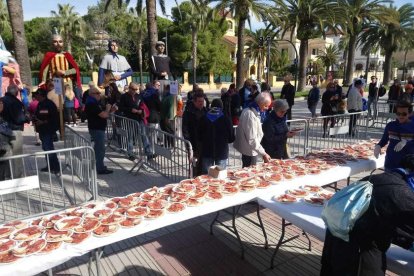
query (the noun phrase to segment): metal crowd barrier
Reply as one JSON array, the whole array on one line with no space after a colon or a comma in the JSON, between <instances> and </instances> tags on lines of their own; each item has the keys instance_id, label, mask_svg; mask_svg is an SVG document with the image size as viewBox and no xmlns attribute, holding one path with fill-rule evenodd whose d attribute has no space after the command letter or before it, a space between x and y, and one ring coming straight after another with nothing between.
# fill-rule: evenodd
<instances>
[{"instance_id":1,"label":"metal crowd barrier","mask_svg":"<svg viewBox=\"0 0 414 276\"><path fill-rule=\"evenodd\" d=\"M341 147L345 145L356 143L367 138L368 122L368 116L366 111L362 112L351 113L313 118L308 120L308 130L306 142L306 152L323 149Z\"/></svg>"},{"instance_id":2,"label":"metal crowd barrier","mask_svg":"<svg viewBox=\"0 0 414 276\"><path fill-rule=\"evenodd\" d=\"M78 205L97 198L96 170L94 152L90 146L79 147L27 154L20 155L9 157L0 158L1 177L0 182L0 223L16 219L22 219L58 211L69 207ZM77 176L75 170L76 170L75 161L79 155L83 156L83 172L81 177ZM56 155L60 168L56 171L50 171L50 163ZM42 168L49 168L44 171ZM17 168L15 164L19 164Z\"/></svg>"},{"instance_id":3,"label":"metal crowd barrier","mask_svg":"<svg viewBox=\"0 0 414 276\"><path fill-rule=\"evenodd\" d=\"M387 123L396 119L395 110L395 106L396 108L397 101L391 101L379 100L375 103L376 107L375 109L376 111L372 119L371 127L375 127L375 125L379 125L379 127L384 128Z\"/></svg>"},{"instance_id":4,"label":"metal crowd barrier","mask_svg":"<svg viewBox=\"0 0 414 276\"><path fill-rule=\"evenodd\" d=\"M190 142L173 134L168 133L156 128L146 126L138 121L112 114L108 119L107 130L107 134L108 146L123 153L131 159L135 159L135 165L130 171L137 169L137 173L142 168L149 168L174 181L178 181L187 178L192 177L193 151Z\"/></svg>"}]
</instances>

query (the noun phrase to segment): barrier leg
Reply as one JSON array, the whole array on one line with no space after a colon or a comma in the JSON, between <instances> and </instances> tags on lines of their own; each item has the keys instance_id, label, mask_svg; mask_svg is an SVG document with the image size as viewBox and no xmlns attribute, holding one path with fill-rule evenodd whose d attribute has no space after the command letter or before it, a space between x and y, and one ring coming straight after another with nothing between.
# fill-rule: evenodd
<instances>
[{"instance_id":1,"label":"barrier leg","mask_svg":"<svg viewBox=\"0 0 414 276\"><path fill-rule=\"evenodd\" d=\"M214 235L213 231L213 227L214 225L218 220L219 214L220 216L220 211L217 211L216 214L215 218L213 220L210 225L210 234L213 235Z\"/></svg>"}]
</instances>

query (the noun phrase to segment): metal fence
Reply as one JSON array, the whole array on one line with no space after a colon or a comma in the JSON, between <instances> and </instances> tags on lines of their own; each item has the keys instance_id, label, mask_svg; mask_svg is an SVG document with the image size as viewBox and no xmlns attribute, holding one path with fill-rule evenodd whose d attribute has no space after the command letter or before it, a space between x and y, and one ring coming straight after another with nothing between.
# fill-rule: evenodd
<instances>
[{"instance_id":1,"label":"metal fence","mask_svg":"<svg viewBox=\"0 0 414 276\"><path fill-rule=\"evenodd\" d=\"M396 108L397 101L390 101L378 100L375 104L374 114L373 114L372 118L369 118L373 121L372 122L370 126L373 127L377 126L383 128L387 123L396 119L395 110L395 106Z\"/></svg>"},{"instance_id":2,"label":"metal fence","mask_svg":"<svg viewBox=\"0 0 414 276\"><path fill-rule=\"evenodd\" d=\"M137 173L142 168L149 168L174 181L178 181L192 176L193 151L190 142L176 135L168 133L152 127L146 126L141 122L116 115L111 115L108 120L107 134L108 146L123 153L131 159L135 159L135 165L130 171L137 169Z\"/></svg>"},{"instance_id":3,"label":"metal fence","mask_svg":"<svg viewBox=\"0 0 414 276\"><path fill-rule=\"evenodd\" d=\"M359 112L357 113L345 114L305 119L288 120L287 122L290 130L294 130L298 133L287 140L287 147L289 156L292 157L304 155L314 150L318 150L328 148L340 147L349 144L357 143L361 140L367 139L368 121L367 112ZM229 167L241 167L241 154L230 145L228 164Z\"/></svg>"},{"instance_id":4,"label":"metal fence","mask_svg":"<svg viewBox=\"0 0 414 276\"><path fill-rule=\"evenodd\" d=\"M96 199L97 194L96 173L94 152L91 147L75 147L77 148L64 149L20 155L10 157L0 158L1 171L8 173L3 173L0 183L0 223L16 219L21 219L56 211L81 204L87 201ZM77 156L83 156L83 172L80 177L75 172L77 168L75 165ZM52 164L57 159L58 168Z\"/></svg>"}]
</instances>

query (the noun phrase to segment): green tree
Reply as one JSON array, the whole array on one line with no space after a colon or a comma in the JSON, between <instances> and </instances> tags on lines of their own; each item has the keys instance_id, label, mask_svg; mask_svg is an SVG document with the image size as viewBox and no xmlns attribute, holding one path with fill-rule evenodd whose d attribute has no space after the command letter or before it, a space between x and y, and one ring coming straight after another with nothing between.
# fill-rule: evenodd
<instances>
[{"instance_id":1,"label":"green tree","mask_svg":"<svg viewBox=\"0 0 414 276\"><path fill-rule=\"evenodd\" d=\"M236 87L240 89L243 85L244 75L243 76L244 53L245 37L244 33L245 29L246 21L250 24L250 16L251 14L257 18L264 18L267 14L270 8L268 1L260 0L213 0L210 2L219 2L215 7L216 11L224 12L224 18L227 13L231 13L237 22L237 50L236 57L237 61L236 70Z\"/></svg>"},{"instance_id":2,"label":"green tree","mask_svg":"<svg viewBox=\"0 0 414 276\"><path fill-rule=\"evenodd\" d=\"M403 45L403 41L408 37L412 37L414 34L414 7L410 4L406 4L398 8L391 6L383 9L387 17L383 18L383 21L373 21L368 25L368 29L361 34L360 41L368 48L373 48L377 43L384 51L385 55L385 59L383 67L384 69L384 76L383 80L384 84L388 84L391 78L391 71L393 54L400 49L400 45Z\"/></svg>"},{"instance_id":3,"label":"green tree","mask_svg":"<svg viewBox=\"0 0 414 276\"><path fill-rule=\"evenodd\" d=\"M326 76L328 75L329 68L334 65L337 64L338 58L338 57L340 54L340 52L337 46L335 45L330 45L325 48L325 51L321 51L323 52L317 56L317 59L321 61L325 67L326 69L325 77Z\"/></svg>"},{"instance_id":4,"label":"green tree","mask_svg":"<svg viewBox=\"0 0 414 276\"><path fill-rule=\"evenodd\" d=\"M25 84L31 87L31 76L30 61L28 53L28 48L25 33L23 17L22 0L16 0L14 1L7 1L7 5L10 18L13 37L15 55L20 67L21 78Z\"/></svg>"},{"instance_id":5,"label":"green tree","mask_svg":"<svg viewBox=\"0 0 414 276\"><path fill-rule=\"evenodd\" d=\"M10 23L9 16L7 9L6 1L2 0L0 0L0 23L1 35L5 41L5 37L7 40L7 35L4 35L7 33L9 38L11 35L11 27Z\"/></svg>"},{"instance_id":6,"label":"green tree","mask_svg":"<svg viewBox=\"0 0 414 276\"><path fill-rule=\"evenodd\" d=\"M337 20L337 23L341 24L343 30L348 34L349 38L347 56L346 69L344 83L350 85L353 77L355 53L357 44L357 39L363 29L363 25L367 22L386 17L382 4L391 2L387 0L338 0L338 4L341 10L342 10L340 20Z\"/></svg>"},{"instance_id":7,"label":"green tree","mask_svg":"<svg viewBox=\"0 0 414 276\"><path fill-rule=\"evenodd\" d=\"M75 7L68 4L58 4L58 11L51 11L52 16L56 18L58 26L59 31L63 38L67 47L67 52L72 52L72 46L73 40L77 37L83 37L83 21L77 12L73 12Z\"/></svg>"},{"instance_id":8,"label":"green tree","mask_svg":"<svg viewBox=\"0 0 414 276\"><path fill-rule=\"evenodd\" d=\"M403 68L403 73L401 79L404 80L405 80L405 75L407 68L407 56L408 52L414 50L414 34L413 34L409 36L403 41L401 48L402 49L404 53Z\"/></svg>"},{"instance_id":9,"label":"green tree","mask_svg":"<svg viewBox=\"0 0 414 276\"><path fill-rule=\"evenodd\" d=\"M265 64L264 63L266 59L267 53L267 45L265 40L268 36L270 39L270 59L273 60L277 57L277 42L273 38L275 37L275 33L270 30L264 29L259 29L254 32L250 31L246 31L246 45L247 47L245 51L246 57L252 58L256 62L257 60L257 77L260 82L264 71Z\"/></svg>"},{"instance_id":10,"label":"green tree","mask_svg":"<svg viewBox=\"0 0 414 276\"><path fill-rule=\"evenodd\" d=\"M308 45L309 39L317 38L322 36L327 28L335 30L335 18L339 16L339 11L337 1L325 0L274 0L276 6L274 16L279 17L282 23L282 37L284 37L285 32L290 31L291 39L296 31L296 37L300 40L299 55L299 73L298 92L304 89L306 81L306 68L308 56Z\"/></svg>"}]
</instances>

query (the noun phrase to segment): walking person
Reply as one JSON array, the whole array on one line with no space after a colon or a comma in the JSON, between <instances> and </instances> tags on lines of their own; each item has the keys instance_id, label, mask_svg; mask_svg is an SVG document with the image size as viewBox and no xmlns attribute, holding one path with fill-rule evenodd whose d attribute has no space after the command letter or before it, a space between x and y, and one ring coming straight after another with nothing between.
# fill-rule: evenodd
<instances>
[{"instance_id":1,"label":"walking person","mask_svg":"<svg viewBox=\"0 0 414 276\"><path fill-rule=\"evenodd\" d=\"M377 111L378 91L379 85L378 87L377 78L374 76L372 76L371 79L371 83L369 84L368 93L368 104L367 102L368 110L368 116L371 117L376 118ZM372 112L371 105L373 105L373 115Z\"/></svg>"},{"instance_id":2,"label":"walking person","mask_svg":"<svg viewBox=\"0 0 414 276\"><path fill-rule=\"evenodd\" d=\"M12 156L12 142L15 138L13 132L9 127L7 122L2 118L1 114L4 108L3 98L0 98L0 157L8 157ZM10 165L9 161L0 161L0 181L1 181L12 178L11 177Z\"/></svg>"},{"instance_id":3,"label":"walking person","mask_svg":"<svg viewBox=\"0 0 414 276\"><path fill-rule=\"evenodd\" d=\"M53 141L57 130L59 129L59 116L58 111L56 105L52 101L47 98L47 91L43 89L37 89L37 97L39 102L35 114L34 119L34 123L42 144L42 149L45 151L50 151L55 149ZM57 157L56 153L46 155L46 166L40 170L43 172L51 172L56 174L60 172L60 164Z\"/></svg>"},{"instance_id":4,"label":"walking person","mask_svg":"<svg viewBox=\"0 0 414 276\"><path fill-rule=\"evenodd\" d=\"M87 116L88 128L89 132L94 143L94 147L97 173L100 174L110 174L114 171L107 169L103 161L105 156L105 133L107 125L107 119L112 112L116 111L116 107L114 107L109 104L106 105L104 110L100 105L101 97L101 92L95 87L89 88L89 96L86 101L85 110Z\"/></svg>"},{"instance_id":5,"label":"walking person","mask_svg":"<svg viewBox=\"0 0 414 276\"><path fill-rule=\"evenodd\" d=\"M37 91L33 91L35 92L32 92L32 100L29 105L28 110L28 111L30 115L31 121L33 125L34 129L35 137L35 144L36 146L40 146L41 144L41 142L39 138L38 132L36 131L36 127L33 120L35 117L35 115L37 108L39 102L37 98Z\"/></svg>"},{"instance_id":6,"label":"walking person","mask_svg":"<svg viewBox=\"0 0 414 276\"><path fill-rule=\"evenodd\" d=\"M403 92L403 89L402 89L400 80L396 78L391 86L390 85L388 96L389 110L390 113L395 113L396 109L395 110L395 106L398 100Z\"/></svg>"},{"instance_id":7,"label":"walking person","mask_svg":"<svg viewBox=\"0 0 414 276\"><path fill-rule=\"evenodd\" d=\"M363 107L362 98L361 92L360 91L363 85L363 81L359 79L354 82L354 83L351 89L349 90L348 95L347 106L349 114L350 113L354 113L361 112ZM354 137L356 133L355 131L355 127L358 116L359 115L351 115L350 117L349 128L349 132L348 134L352 137Z\"/></svg>"},{"instance_id":8,"label":"walking person","mask_svg":"<svg viewBox=\"0 0 414 276\"><path fill-rule=\"evenodd\" d=\"M292 119L292 108L294 104L295 92L295 87L290 83L291 77L292 76L285 76L284 80L284 84L281 91L281 95L280 98L286 100L289 106L289 110L287 112L287 119L290 120Z\"/></svg>"},{"instance_id":9,"label":"walking person","mask_svg":"<svg viewBox=\"0 0 414 276\"><path fill-rule=\"evenodd\" d=\"M329 134L328 125L330 122L330 128L334 127L336 122L334 117L333 117L337 112L338 97L336 93L335 86L333 83L328 83L326 90L323 94L322 97L322 101L321 114L322 116L326 116L328 117L323 119L323 138L327 137Z\"/></svg>"},{"instance_id":10,"label":"walking person","mask_svg":"<svg viewBox=\"0 0 414 276\"><path fill-rule=\"evenodd\" d=\"M320 92L319 87L318 87L316 82L312 82L312 87L309 92L307 100L308 108L311 113L312 118L315 118L316 116L316 111L317 105L319 101L320 97Z\"/></svg>"},{"instance_id":11,"label":"walking person","mask_svg":"<svg viewBox=\"0 0 414 276\"><path fill-rule=\"evenodd\" d=\"M65 122L68 126L71 122L73 126L77 126L76 122L75 103L75 95L72 88L71 88L70 84L65 84L64 99L64 108Z\"/></svg>"}]
</instances>

